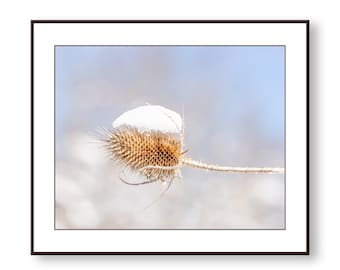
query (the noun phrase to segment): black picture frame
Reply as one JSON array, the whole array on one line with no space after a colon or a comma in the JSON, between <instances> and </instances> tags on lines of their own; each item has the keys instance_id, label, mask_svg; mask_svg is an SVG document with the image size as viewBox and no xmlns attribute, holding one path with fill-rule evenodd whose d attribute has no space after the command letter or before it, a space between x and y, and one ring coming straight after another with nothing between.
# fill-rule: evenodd
<instances>
[{"instance_id":1,"label":"black picture frame","mask_svg":"<svg viewBox=\"0 0 340 270\"><path fill-rule=\"evenodd\" d=\"M30 226L31 242L30 251L31 255L309 255L310 253L310 167L310 118L310 104L309 100L310 84L310 36L310 20L31 20L31 38L30 42L31 48L31 86L31 149L31 199L30 203L31 213L31 221ZM306 167L306 226L306 251L300 252L275 252L271 251L263 252L183 252L174 251L168 252L160 252L156 251L148 252L126 252L122 251L116 252L66 252L62 251L50 252L35 251L34 246L34 144L36 143L34 137L34 62L34 26L38 24L56 24L54 23L63 24L61 23L79 24L94 23L99 24L110 23L117 24L121 23L142 24L146 24L159 23L163 24L192 23L198 24L203 23L219 24L223 23L230 24L236 23L241 24L258 24L273 23L277 24L286 23L293 23L304 24L306 28L306 102L307 106L306 131L307 136L306 141L306 158L307 162Z\"/></svg>"}]
</instances>

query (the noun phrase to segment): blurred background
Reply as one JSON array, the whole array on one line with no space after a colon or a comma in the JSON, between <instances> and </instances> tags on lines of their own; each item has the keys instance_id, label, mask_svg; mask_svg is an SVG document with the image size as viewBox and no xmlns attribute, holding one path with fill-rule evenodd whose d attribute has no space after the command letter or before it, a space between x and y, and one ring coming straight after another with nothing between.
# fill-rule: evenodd
<instances>
[{"instance_id":1,"label":"blurred background","mask_svg":"<svg viewBox=\"0 0 340 270\"><path fill-rule=\"evenodd\" d=\"M55 229L285 229L285 175L239 175L208 172L186 167L181 169L183 179L174 181L170 189L148 209L144 208L157 199L165 187L160 183L137 186L128 186L119 180L120 168L107 158L106 153L93 135L99 127L111 128L113 120L126 111L145 104L161 105L184 115L185 127L185 149L189 149L187 156L204 162L229 166L284 167L285 132L284 77L284 46L279 46L56 46L55 51L55 110L56 214Z\"/></svg>"}]
</instances>

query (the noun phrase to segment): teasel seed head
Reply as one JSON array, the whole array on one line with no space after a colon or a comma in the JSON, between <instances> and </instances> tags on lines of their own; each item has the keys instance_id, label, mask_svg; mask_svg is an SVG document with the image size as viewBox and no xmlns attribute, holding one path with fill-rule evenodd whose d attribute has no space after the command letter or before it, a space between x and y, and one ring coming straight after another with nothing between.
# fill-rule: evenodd
<instances>
[{"instance_id":1,"label":"teasel seed head","mask_svg":"<svg viewBox=\"0 0 340 270\"><path fill-rule=\"evenodd\" d=\"M209 164L193 160L184 156L183 145L184 135L182 118L179 114L161 106L151 105L146 105L131 110L124 113L113 122L113 130L105 130L104 139L105 145L111 157L122 165L122 171L126 168L130 170L146 177L147 181L140 184L158 181L171 183L174 178L179 175L179 169L183 166L188 166L209 171L217 171L226 173L249 174L280 174L284 173L284 168L250 167L239 167L221 166Z\"/></svg>"},{"instance_id":2,"label":"teasel seed head","mask_svg":"<svg viewBox=\"0 0 340 270\"><path fill-rule=\"evenodd\" d=\"M124 126L110 131L106 140L106 146L113 158L119 162L123 167L127 167L132 170L140 173L150 180L157 180L166 181L170 180L176 176L176 170L179 165L181 154L182 156L181 150L182 146L180 141L175 136L158 131L149 131L139 132L137 128L129 126Z\"/></svg>"}]
</instances>

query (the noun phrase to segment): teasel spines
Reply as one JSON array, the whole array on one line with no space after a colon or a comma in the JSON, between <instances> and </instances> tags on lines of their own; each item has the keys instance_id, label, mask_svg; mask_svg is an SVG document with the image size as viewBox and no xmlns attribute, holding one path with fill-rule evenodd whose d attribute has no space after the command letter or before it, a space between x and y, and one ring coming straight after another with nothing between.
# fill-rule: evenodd
<instances>
[{"instance_id":1,"label":"teasel spines","mask_svg":"<svg viewBox=\"0 0 340 270\"><path fill-rule=\"evenodd\" d=\"M106 145L109 152L113 158L123 165L136 172L143 174L147 179L164 181L175 177L177 168L179 164L181 155L181 150L182 146L180 141L174 136L158 131L151 131L139 132L135 127L125 126L110 131L106 140Z\"/></svg>"}]
</instances>

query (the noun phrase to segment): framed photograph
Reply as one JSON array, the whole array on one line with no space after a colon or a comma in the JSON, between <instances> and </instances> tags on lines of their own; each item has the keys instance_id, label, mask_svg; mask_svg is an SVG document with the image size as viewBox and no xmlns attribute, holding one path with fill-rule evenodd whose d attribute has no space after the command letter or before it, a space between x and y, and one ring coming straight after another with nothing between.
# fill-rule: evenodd
<instances>
[{"instance_id":1,"label":"framed photograph","mask_svg":"<svg viewBox=\"0 0 340 270\"><path fill-rule=\"evenodd\" d=\"M31 20L31 173L31 254L263 254L309 254L309 21L64 21L49 21Z\"/></svg>"}]
</instances>

